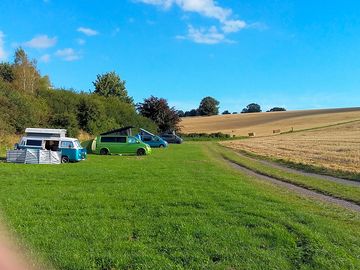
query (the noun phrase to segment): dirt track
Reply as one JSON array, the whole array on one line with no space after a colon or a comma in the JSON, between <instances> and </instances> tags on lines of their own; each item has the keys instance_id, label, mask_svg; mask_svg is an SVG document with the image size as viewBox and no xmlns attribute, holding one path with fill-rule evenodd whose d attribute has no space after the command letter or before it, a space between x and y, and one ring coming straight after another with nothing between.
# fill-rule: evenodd
<instances>
[{"instance_id":1,"label":"dirt track","mask_svg":"<svg viewBox=\"0 0 360 270\"><path fill-rule=\"evenodd\" d=\"M228 160L226 160L233 168L242 172L250 176L266 181L270 182L283 187L296 193L302 195L315 199L330 203L332 203L345 208L358 212L360 212L360 206L354 203L344 200L336 198L303 188L290 183L284 182L274 178L264 175L257 173L253 171Z\"/></svg>"}]
</instances>

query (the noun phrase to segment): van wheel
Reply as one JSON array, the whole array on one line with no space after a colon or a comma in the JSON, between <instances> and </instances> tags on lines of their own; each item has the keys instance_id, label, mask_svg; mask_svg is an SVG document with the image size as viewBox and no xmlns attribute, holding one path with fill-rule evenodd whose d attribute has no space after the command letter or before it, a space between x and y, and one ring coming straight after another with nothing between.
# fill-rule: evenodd
<instances>
[{"instance_id":1,"label":"van wheel","mask_svg":"<svg viewBox=\"0 0 360 270\"><path fill-rule=\"evenodd\" d=\"M146 153L144 149L142 148L141 148L137 150L137 155L140 156L147 154Z\"/></svg>"},{"instance_id":2,"label":"van wheel","mask_svg":"<svg viewBox=\"0 0 360 270\"><path fill-rule=\"evenodd\" d=\"M164 148L165 146L161 144L160 146L159 144L159 148Z\"/></svg>"},{"instance_id":3,"label":"van wheel","mask_svg":"<svg viewBox=\"0 0 360 270\"><path fill-rule=\"evenodd\" d=\"M62 156L61 159L61 163L69 163L70 162L69 157L65 156Z\"/></svg>"},{"instance_id":4,"label":"van wheel","mask_svg":"<svg viewBox=\"0 0 360 270\"><path fill-rule=\"evenodd\" d=\"M108 155L109 153L107 149L104 148L100 150L100 155Z\"/></svg>"}]
</instances>

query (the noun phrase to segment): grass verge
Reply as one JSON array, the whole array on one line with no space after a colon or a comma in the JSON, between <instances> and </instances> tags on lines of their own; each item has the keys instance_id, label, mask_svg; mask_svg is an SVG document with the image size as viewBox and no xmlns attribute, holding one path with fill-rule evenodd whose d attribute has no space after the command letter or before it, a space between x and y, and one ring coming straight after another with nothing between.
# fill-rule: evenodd
<instances>
[{"instance_id":1,"label":"grass verge","mask_svg":"<svg viewBox=\"0 0 360 270\"><path fill-rule=\"evenodd\" d=\"M360 187L352 186L347 185L326 180L309 176L288 172L281 169L272 167L256 161L247 157L238 155L234 150L231 150L225 147L219 145L215 147L215 151L219 153L225 158L229 160L254 171L258 173L279 179L279 180L295 184L302 187L319 192L323 194L330 195L334 197L344 199L355 203L360 205Z\"/></svg>"},{"instance_id":2,"label":"grass verge","mask_svg":"<svg viewBox=\"0 0 360 270\"><path fill-rule=\"evenodd\" d=\"M360 214L339 207L292 194L277 186L247 176L229 167L212 149L217 146L212 143L188 143L181 145L172 145L167 149L154 149L152 156L138 157L103 156L89 155L88 160L79 163L56 165L27 165L0 163L0 205L6 224L32 249L34 254L48 261L58 269L263 269L358 269L360 265L360 230Z\"/></svg>"},{"instance_id":3,"label":"grass verge","mask_svg":"<svg viewBox=\"0 0 360 270\"><path fill-rule=\"evenodd\" d=\"M243 154L247 156L259 159L275 162L293 169L301 170L305 172L315 173L325 175L341 178L354 181L360 181L360 173L356 173L348 172L340 170L334 170L327 168L308 164L293 162L292 161L279 158L262 156L248 151L242 150L235 150L233 151L238 151Z\"/></svg>"}]
</instances>

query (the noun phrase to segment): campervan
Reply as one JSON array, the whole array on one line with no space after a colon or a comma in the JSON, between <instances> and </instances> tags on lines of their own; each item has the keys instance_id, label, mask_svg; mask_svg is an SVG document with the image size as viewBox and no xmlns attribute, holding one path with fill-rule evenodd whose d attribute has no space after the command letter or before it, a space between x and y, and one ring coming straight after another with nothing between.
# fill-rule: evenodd
<instances>
[{"instance_id":1,"label":"campervan","mask_svg":"<svg viewBox=\"0 0 360 270\"><path fill-rule=\"evenodd\" d=\"M156 135L155 135L148 131L144 129L140 128L140 132L136 135L136 137L153 148L154 147L163 148L168 146L168 142L164 140L160 137Z\"/></svg>"},{"instance_id":2,"label":"campervan","mask_svg":"<svg viewBox=\"0 0 360 270\"><path fill-rule=\"evenodd\" d=\"M27 134L21 138L18 144L15 145L15 149L38 149L56 151L61 151L61 162L64 163L79 161L86 159L86 149L83 148L78 140L79 139L66 137L66 129L57 129L35 128L26 128L25 133Z\"/></svg>"}]
</instances>

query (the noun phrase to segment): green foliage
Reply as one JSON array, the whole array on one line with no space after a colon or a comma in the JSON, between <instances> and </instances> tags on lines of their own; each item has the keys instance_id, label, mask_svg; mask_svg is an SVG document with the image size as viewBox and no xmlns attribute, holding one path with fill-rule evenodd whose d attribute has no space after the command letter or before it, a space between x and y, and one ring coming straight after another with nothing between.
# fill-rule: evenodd
<instances>
[{"instance_id":1,"label":"green foliage","mask_svg":"<svg viewBox=\"0 0 360 270\"><path fill-rule=\"evenodd\" d=\"M55 114L51 117L49 122L49 126L53 128L63 128L67 129L67 136L71 137L75 137L77 136L79 131L78 128L78 124L76 118L74 114L67 113L65 112L66 113Z\"/></svg>"},{"instance_id":2,"label":"green foliage","mask_svg":"<svg viewBox=\"0 0 360 270\"><path fill-rule=\"evenodd\" d=\"M227 110L226 110L221 114L225 115L232 114Z\"/></svg>"},{"instance_id":3,"label":"green foliage","mask_svg":"<svg viewBox=\"0 0 360 270\"><path fill-rule=\"evenodd\" d=\"M246 108L243 109L241 113L250 113L261 112L261 108L260 105L259 105L255 103L252 103L248 105L247 104Z\"/></svg>"},{"instance_id":4,"label":"green foliage","mask_svg":"<svg viewBox=\"0 0 360 270\"><path fill-rule=\"evenodd\" d=\"M52 89L50 80L48 76L41 77L36 68L36 61L29 59L26 53L22 48L18 48L15 53L14 63L0 63L0 134L16 133L23 133L26 127L67 128L69 136L77 136L80 129L92 134L96 134L127 125L144 128L153 132L157 132L157 126L153 121L138 114L132 100L127 94L124 81L114 72L98 75L97 81L93 83L96 87L95 94L81 93L64 89Z\"/></svg>"},{"instance_id":5,"label":"green foliage","mask_svg":"<svg viewBox=\"0 0 360 270\"><path fill-rule=\"evenodd\" d=\"M175 131L179 130L178 124L181 120L176 111L174 107L169 107L167 100L162 98L159 98L152 96L144 100L144 103L137 103L137 108L139 112L142 116L146 117L152 120L157 124L159 128L159 132Z\"/></svg>"},{"instance_id":6,"label":"green foliage","mask_svg":"<svg viewBox=\"0 0 360 270\"><path fill-rule=\"evenodd\" d=\"M15 80L15 76L13 68L11 64L6 62L2 63L0 63L0 80L11 83L12 82Z\"/></svg>"},{"instance_id":7,"label":"green foliage","mask_svg":"<svg viewBox=\"0 0 360 270\"><path fill-rule=\"evenodd\" d=\"M220 102L213 98L214 97L206 97L201 100L198 110L199 114L199 115L206 116L217 115L219 112L219 106Z\"/></svg>"},{"instance_id":8,"label":"green foliage","mask_svg":"<svg viewBox=\"0 0 360 270\"><path fill-rule=\"evenodd\" d=\"M286 109L281 107L274 107L272 108L267 112L283 111L286 111Z\"/></svg>"},{"instance_id":9,"label":"green foliage","mask_svg":"<svg viewBox=\"0 0 360 270\"><path fill-rule=\"evenodd\" d=\"M128 95L125 85L126 82L122 80L121 79L115 72L107 72L109 73L102 74L97 75L97 79L96 80L93 84L95 88L94 93L95 93L102 96L109 97L113 96L117 97L122 101L128 103L133 103L133 99L130 97Z\"/></svg>"}]
</instances>

